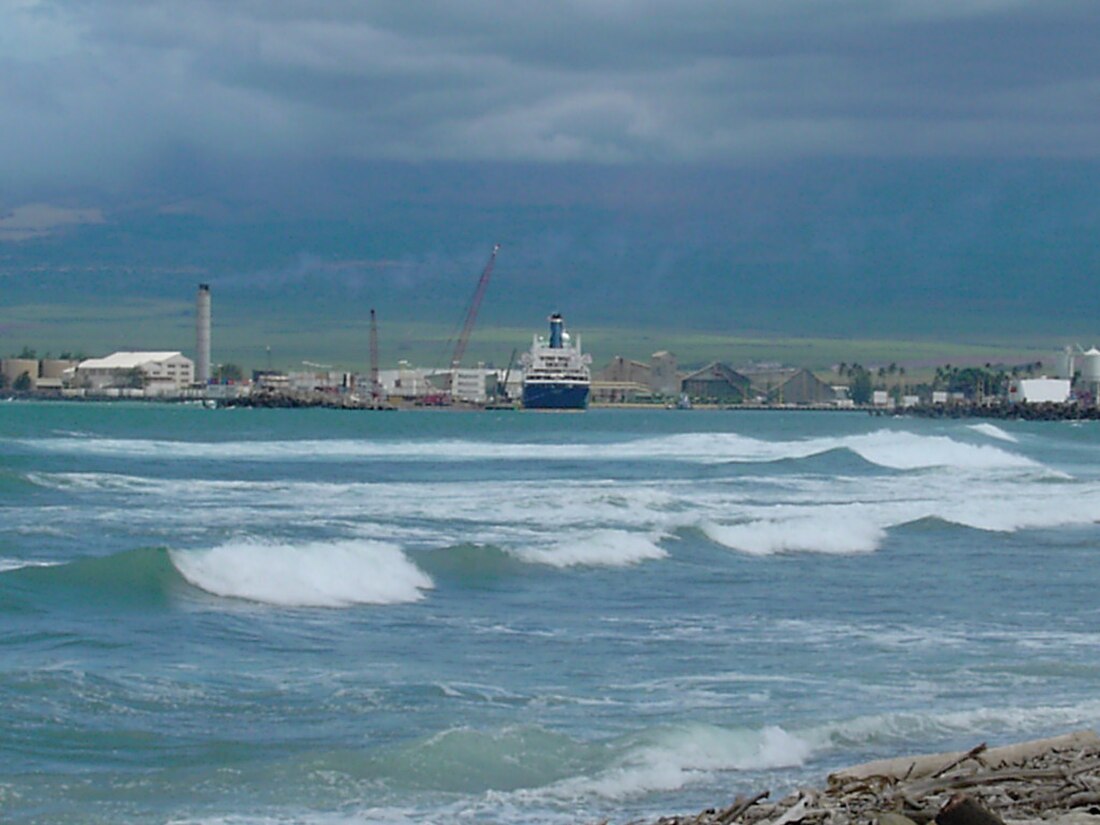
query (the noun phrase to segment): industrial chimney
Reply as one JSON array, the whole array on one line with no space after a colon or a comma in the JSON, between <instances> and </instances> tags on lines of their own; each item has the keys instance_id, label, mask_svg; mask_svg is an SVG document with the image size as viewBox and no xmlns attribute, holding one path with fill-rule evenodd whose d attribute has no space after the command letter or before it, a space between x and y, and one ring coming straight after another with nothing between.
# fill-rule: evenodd
<instances>
[{"instance_id":1,"label":"industrial chimney","mask_svg":"<svg viewBox=\"0 0 1100 825\"><path fill-rule=\"evenodd\" d=\"M208 385L210 378L211 298L209 284L202 283L198 285L196 328L196 352L197 356L195 378L197 384Z\"/></svg>"}]
</instances>

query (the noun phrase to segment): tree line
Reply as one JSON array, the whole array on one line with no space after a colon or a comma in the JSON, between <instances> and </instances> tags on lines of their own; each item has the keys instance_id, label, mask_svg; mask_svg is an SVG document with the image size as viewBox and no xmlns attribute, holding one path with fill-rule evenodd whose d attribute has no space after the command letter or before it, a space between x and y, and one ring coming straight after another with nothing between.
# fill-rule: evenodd
<instances>
[{"instance_id":1,"label":"tree line","mask_svg":"<svg viewBox=\"0 0 1100 825\"><path fill-rule=\"evenodd\" d=\"M875 390L885 390L899 399L902 394L909 394L930 396L932 392L943 391L962 394L969 398L979 398L1005 395L1012 380L1024 377L1032 377L1044 367L1040 360L1010 367L988 363L983 366L958 367L947 364L937 367L931 381L909 384L903 380L906 376L905 368L893 363L873 371L856 362L851 364L841 362L837 369L839 375L848 378L850 399L856 404L870 403Z\"/></svg>"}]
</instances>

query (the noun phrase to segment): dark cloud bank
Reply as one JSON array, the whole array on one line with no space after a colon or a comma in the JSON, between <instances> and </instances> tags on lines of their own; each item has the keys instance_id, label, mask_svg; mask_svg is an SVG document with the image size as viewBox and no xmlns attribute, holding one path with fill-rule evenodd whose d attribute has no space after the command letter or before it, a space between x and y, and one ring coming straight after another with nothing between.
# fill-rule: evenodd
<instances>
[{"instance_id":1,"label":"dark cloud bank","mask_svg":"<svg viewBox=\"0 0 1100 825\"><path fill-rule=\"evenodd\" d=\"M560 307L590 323L662 321L674 326L859 335L899 329L1085 329L1100 309L1091 287L1100 204L1100 14L1091 3L978 0L882 2L664 2L508 3L86 2L0 0L9 24L0 33L0 209L0 275L10 299L42 302L79 294L189 293L197 276L213 281L227 300L325 311L369 301L411 318L454 317L495 241L504 243L488 318L501 321ZM16 221L67 209L53 231L28 231Z\"/></svg>"}]
</instances>

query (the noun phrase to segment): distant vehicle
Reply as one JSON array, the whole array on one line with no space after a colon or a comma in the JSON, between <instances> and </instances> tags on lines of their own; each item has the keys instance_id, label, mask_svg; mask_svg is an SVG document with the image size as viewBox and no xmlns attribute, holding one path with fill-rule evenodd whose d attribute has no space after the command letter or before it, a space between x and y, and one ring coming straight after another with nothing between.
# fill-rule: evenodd
<instances>
[{"instance_id":1,"label":"distant vehicle","mask_svg":"<svg viewBox=\"0 0 1100 825\"><path fill-rule=\"evenodd\" d=\"M418 398L415 403L419 406L449 406L451 403L450 393L440 392L423 395Z\"/></svg>"},{"instance_id":2,"label":"distant vehicle","mask_svg":"<svg viewBox=\"0 0 1100 825\"><path fill-rule=\"evenodd\" d=\"M690 398L687 393L682 393L676 403L674 404L670 402L666 405L668 409L689 410L693 408Z\"/></svg>"}]
</instances>

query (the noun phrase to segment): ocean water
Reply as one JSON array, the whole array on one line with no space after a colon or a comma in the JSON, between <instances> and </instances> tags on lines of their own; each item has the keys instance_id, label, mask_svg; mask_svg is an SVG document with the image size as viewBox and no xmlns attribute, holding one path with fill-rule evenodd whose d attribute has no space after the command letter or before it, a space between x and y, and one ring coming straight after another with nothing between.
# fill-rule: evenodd
<instances>
[{"instance_id":1,"label":"ocean water","mask_svg":"<svg viewBox=\"0 0 1100 825\"><path fill-rule=\"evenodd\" d=\"M873 758L1051 735L1100 722L1100 429L1096 424L944 422L823 413L594 410L581 414L209 410L188 406L0 403L0 821L21 823L514 823L619 822L728 804L737 794L821 784L831 769Z\"/></svg>"}]
</instances>

